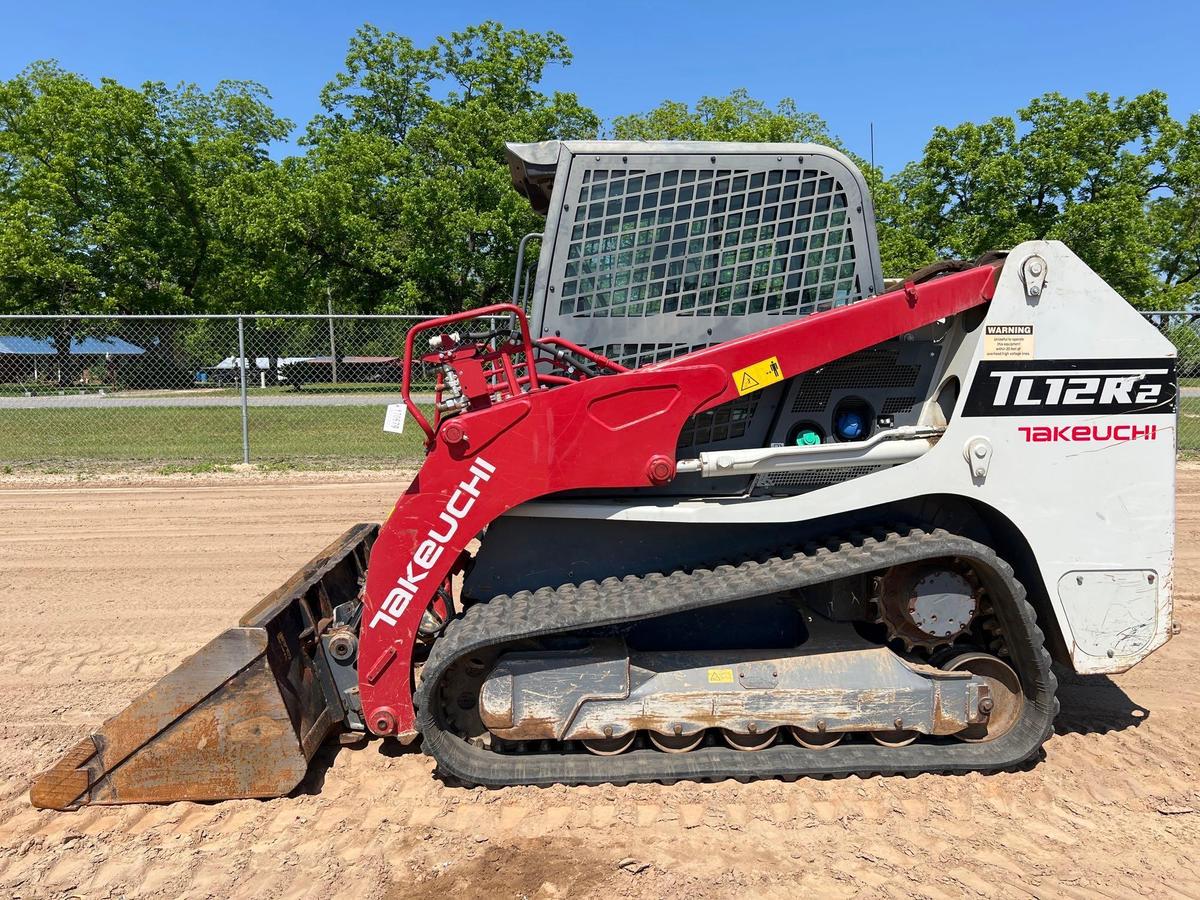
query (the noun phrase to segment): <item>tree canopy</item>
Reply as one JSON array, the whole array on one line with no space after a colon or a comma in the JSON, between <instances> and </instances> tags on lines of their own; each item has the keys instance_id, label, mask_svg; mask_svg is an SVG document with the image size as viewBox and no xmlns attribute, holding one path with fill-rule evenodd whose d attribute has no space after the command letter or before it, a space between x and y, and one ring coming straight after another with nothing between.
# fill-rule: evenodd
<instances>
[{"instance_id":1,"label":"tree canopy","mask_svg":"<svg viewBox=\"0 0 1200 900\"><path fill-rule=\"evenodd\" d=\"M302 140L307 152L247 178L244 191L254 198L253 213L230 222L247 243L269 259L276 290L297 294L316 286L330 286L342 305L366 311L446 312L484 303L505 294L522 234L542 227L526 201L512 190L503 152L504 142L594 136L600 120L571 93L543 94L537 87L549 65L567 65L572 58L561 35L510 30L491 21L439 39L430 47L419 48L410 39L365 25L352 39L344 68L321 91L322 112L310 123Z\"/></svg>"},{"instance_id":2,"label":"tree canopy","mask_svg":"<svg viewBox=\"0 0 1200 900\"><path fill-rule=\"evenodd\" d=\"M189 84L170 89L158 82L132 89L105 78L98 86L51 63L37 63L0 87L0 309L43 312L136 311L206 311L238 303L241 291L238 276L241 248L228 243L220 223L229 198L224 190L230 179L268 166L267 143L286 136L292 124L272 113L264 87L248 82L221 82L209 93Z\"/></svg>"},{"instance_id":3,"label":"tree canopy","mask_svg":"<svg viewBox=\"0 0 1200 900\"><path fill-rule=\"evenodd\" d=\"M267 151L295 128L275 113L263 85L227 80L208 90L150 82L134 89L105 78L96 84L51 62L37 62L0 86L0 311L59 312L303 311L322 308L329 293L342 311L451 312L505 296L521 236L543 224L509 183L503 142L582 138L817 142L848 151L819 115L786 98L771 106L742 89L689 104L671 101L604 122L574 94L543 89L546 73L573 60L561 34L508 29L490 20L420 46L405 36L363 25L351 38L343 65L319 93L320 112L303 129L299 152L274 161ZM1131 302L1156 309L1200 305L1200 113L1182 122L1171 116L1164 93L1152 91L1129 99L1094 92L1076 99L1048 93L1009 116L936 128L920 157L890 177L857 157L873 196L885 275L900 276L939 257L967 257L1037 237L1062 239Z\"/></svg>"},{"instance_id":4,"label":"tree canopy","mask_svg":"<svg viewBox=\"0 0 1200 900\"><path fill-rule=\"evenodd\" d=\"M1032 238L1062 239L1125 297L1148 306L1181 308L1200 299L1200 256L1197 252L1197 136L1200 132L1200 114L1184 125L1171 118L1164 93L1153 91L1129 100L1095 92L1074 100L1053 92L1035 99L1011 117L935 129L921 159L910 164L895 178L913 235L940 256L972 257L988 249L1008 247Z\"/></svg>"},{"instance_id":5,"label":"tree canopy","mask_svg":"<svg viewBox=\"0 0 1200 900\"><path fill-rule=\"evenodd\" d=\"M612 125L612 137L621 140L668 140L766 142L812 142L830 145L836 143L823 119L816 114L801 112L793 99L785 98L773 109L761 101L751 97L745 89L737 89L724 97L702 96L692 108L682 102L666 101L648 112L616 117Z\"/></svg>"}]
</instances>

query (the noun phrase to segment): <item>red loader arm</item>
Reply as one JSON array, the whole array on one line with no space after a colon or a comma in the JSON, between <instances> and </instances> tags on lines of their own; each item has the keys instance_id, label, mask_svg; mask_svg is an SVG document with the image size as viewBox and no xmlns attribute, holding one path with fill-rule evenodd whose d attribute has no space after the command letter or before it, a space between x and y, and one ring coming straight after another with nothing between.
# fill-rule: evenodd
<instances>
[{"instance_id":1,"label":"red loader arm","mask_svg":"<svg viewBox=\"0 0 1200 900\"><path fill-rule=\"evenodd\" d=\"M428 456L408 491L401 497L374 545L367 577L359 650L359 690L367 725L375 734L415 738L413 699L413 650L425 610L447 603L447 587L468 543L496 518L520 504L552 493L583 488L641 488L667 483L675 476L675 447L688 418L778 380L794 376L987 301L992 297L996 269L985 266L800 319L631 372L607 364L611 374L574 381L555 375L539 378L523 313L507 304L440 319L426 327L435 327L498 312L514 314L520 325L520 340L482 357L458 358L447 350L425 360L450 362L463 384L485 385L470 393L461 413L429 424L417 415L430 438ZM595 363L600 357L558 339L553 343ZM406 348L405 400L409 405L407 372L412 362L412 336ZM766 367L770 380L755 384L760 367Z\"/></svg>"}]
</instances>

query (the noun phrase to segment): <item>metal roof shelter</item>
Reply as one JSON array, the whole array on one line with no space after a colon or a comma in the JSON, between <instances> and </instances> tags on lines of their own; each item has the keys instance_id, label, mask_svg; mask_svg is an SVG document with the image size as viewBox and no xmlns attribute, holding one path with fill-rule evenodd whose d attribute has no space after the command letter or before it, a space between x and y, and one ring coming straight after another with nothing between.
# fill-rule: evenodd
<instances>
[{"instance_id":1,"label":"metal roof shelter","mask_svg":"<svg viewBox=\"0 0 1200 900\"><path fill-rule=\"evenodd\" d=\"M110 371L118 365L116 358L135 358L143 356L146 352L144 348L117 337L76 337L71 340L69 351L65 354L59 353L52 338L41 338L22 335L0 335L0 381L7 383L22 383L50 377L62 382L65 376L72 381L100 359L105 359Z\"/></svg>"},{"instance_id":2,"label":"metal roof shelter","mask_svg":"<svg viewBox=\"0 0 1200 900\"><path fill-rule=\"evenodd\" d=\"M145 353L145 349L117 337L100 338L92 337L72 338L69 354L76 356L117 355L134 356ZM0 355L37 356L54 356L58 354L51 339L24 336L0 335Z\"/></svg>"}]
</instances>

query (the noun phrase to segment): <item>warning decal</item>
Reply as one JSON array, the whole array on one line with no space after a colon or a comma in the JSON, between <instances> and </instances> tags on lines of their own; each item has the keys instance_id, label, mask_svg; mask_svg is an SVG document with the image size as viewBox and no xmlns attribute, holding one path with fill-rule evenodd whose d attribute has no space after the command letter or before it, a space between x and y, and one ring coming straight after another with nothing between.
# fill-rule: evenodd
<instances>
[{"instance_id":1,"label":"warning decal","mask_svg":"<svg viewBox=\"0 0 1200 900\"><path fill-rule=\"evenodd\" d=\"M729 668L711 668L707 670L707 679L709 684L720 684L724 683L733 684L733 670Z\"/></svg>"},{"instance_id":2,"label":"warning decal","mask_svg":"<svg viewBox=\"0 0 1200 900\"><path fill-rule=\"evenodd\" d=\"M783 380L784 376L776 356L767 359L732 373L733 383L741 396L763 388Z\"/></svg>"},{"instance_id":3,"label":"warning decal","mask_svg":"<svg viewBox=\"0 0 1200 900\"><path fill-rule=\"evenodd\" d=\"M1034 359L1034 326L1030 324L1010 324L1008 325L986 325L984 339L984 359Z\"/></svg>"}]
</instances>

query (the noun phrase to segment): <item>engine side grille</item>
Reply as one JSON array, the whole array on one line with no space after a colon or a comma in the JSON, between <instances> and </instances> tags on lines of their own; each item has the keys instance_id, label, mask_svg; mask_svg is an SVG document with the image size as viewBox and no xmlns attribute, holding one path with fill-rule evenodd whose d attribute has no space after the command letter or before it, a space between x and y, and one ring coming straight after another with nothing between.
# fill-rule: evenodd
<instances>
[{"instance_id":1,"label":"engine side grille","mask_svg":"<svg viewBox=\"0 0 1200 900\"><path fill-rule=\"evenodd\" d=\"M756 476L755 489L769 490L779 488L815 489L846 481L889 468L888 466L857 466L853 467L816 469L800 472L787 472Z\"/></svg>"},{"instance_id":2,"label":"engine side grille","mask_svg":"<svg viewBox=\"0 0 1200 900\"><path fill-rule=\"evenodd\" d=\"M876 388L907 388L915 385L919 374L918 366L897 364L897 350L873 348L838 360L801 376L792 407L792 413L820 412L826 408L834 391L843 390L864 390Z\"/></svg>"},{"instance_id":3,"label":"engine side grille","mask_svg":"<svg viewBox=\"0 0 1200 900\"><path fill-rule=\"evenodd\" d=\"M917 402L917 398L910 396L903 396L890 398L885 401L881 410L881 415L897 414L895 413L909 412Z\"/></svg>"},{"instance_id":4,"label":"engine side grille","mask_svg":"<svg viewBox=\"0 0 1200 900\"><path fill-rule=\"evenodd\" d=\"M679 450L705 444L744 437L758 407L758 394L751 394L723 404L693 417L686 422L681 432L678 444Z\"/></svg>"}]
</instances>

